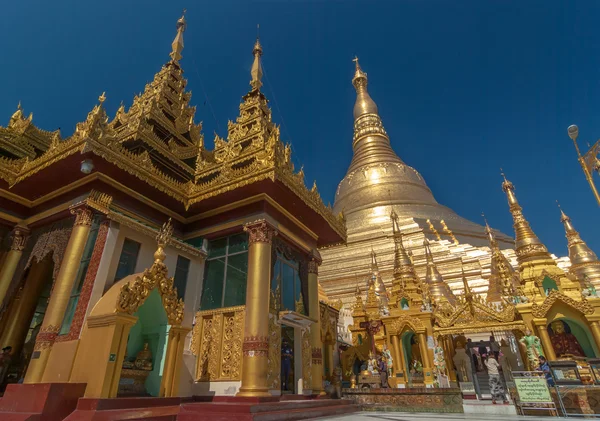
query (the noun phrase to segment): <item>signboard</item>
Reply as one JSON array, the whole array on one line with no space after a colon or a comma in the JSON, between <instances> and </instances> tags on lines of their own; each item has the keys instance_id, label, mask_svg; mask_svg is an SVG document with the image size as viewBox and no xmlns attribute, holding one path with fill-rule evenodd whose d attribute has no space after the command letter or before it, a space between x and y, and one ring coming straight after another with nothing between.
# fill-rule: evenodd
<instances>
[{"instance_id":1,"label":"signboard","mask_svg":"<svg viewBox=\"0 0 600 421\"><path fill-rule=\"evenodd\" d=\"M548 386L547 381L543 372L512 372L514 382L521 404L552 404L553 402Z\"/></svg>"}]
</instances>

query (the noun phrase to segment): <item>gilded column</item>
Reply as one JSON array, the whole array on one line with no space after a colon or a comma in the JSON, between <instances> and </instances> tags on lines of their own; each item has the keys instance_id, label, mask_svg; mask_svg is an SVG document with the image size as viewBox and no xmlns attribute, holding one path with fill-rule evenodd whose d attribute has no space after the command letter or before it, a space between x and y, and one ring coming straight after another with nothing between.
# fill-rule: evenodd
<instances>
[{"instance_id":1,"label":"gilded column","mask_svg":"<svg viewBox=\"0 0 600 421\"><path fill-rule=\"evenodd\" d=\"M543 348L545 355L544 355L548 361L553 361L557 359L556 355L547 330L547 326L545 324L537 325L540 338Z\"/></svg>"},{"instance_id":2,"label":"gilded column","mask_svg":"<svg viewBox=\"0 0 600 421\"><path fill-rule=\"evenodd\" d=\"M23 252L29 231L26 228L17 226L14 230L12 236L11 235L12 240L9 252L5 256L3 264L0 270L0 305L3 303Z\"/></svg>"},{"instance_id":3,"label":"gilded column","mask_svg":"<svg viewBox=\"0 0 600 421\"><path fill-rule=\"evenodd\" d=\"M271 246L272 238L276 233L275 228L263 219L244 225L244 231L248 232L249 239L247 287L246 298L244 335L242 348L243 352L242 379L241 386L237 396L244 397L269 397L267 375L268 370L269 328L269 306L271 262Z\"/></svg>"},{"instance_id":4,"label":"gilded column","mask_svg":"<svg viewBox=\"0 0 600 421\"><path fill-rule=\"evenodd\" d=\"M71 212L75 217L75 221L52 292L41 328L36 340L33 354L25 378L24 383L40 383L46 366L51 349L59 332L70 297L73 286L90 230L93 214L90 208L82 204L71 206Z\"/></svg>"},{"instance_id":5,"label":"gilded column","mask_svg":"<svg viewBox=\"0 0 600 421\"><path fill-rule=\"evenodd\" d=\"M444 342L446 346L445 349L445 359L448 370L449 378L450 382L456 382L457 380L453 357L455 353L452 336L448 335L449 336L444 337Z\"/></svg>"},{"instance_id":6,"label":"gilded column","mask_svg":"<svg viewBox=\"0 0 600 421\"><path fill-rule=\"evenodd\" d=\"M427 335L423 332L421 332L417 334L418 336L418 340L421 354L422 358L424 376L424 380L427 385L433 382L432 369L429 355L427 345ZM426 374L429 373L429 375Z\"/></svg>"},{"instance_id":7,"label":"gilded column","mask_svg":"<svg viewBox=\"0 0 600 421\"><path fill-rule=\"evenodd\" d=\"M321 335L321 330L320 309L318 293L318 268L321 263L320 256L312 255L308 264L308 279L309 311L309 316L317 321L311 326L310 333L310 337L312 361L312 394L326 395L323 386L323 347Z\"/></svg>"},{"instance_id":8,"label":"gilded column","mask_svg":"<svg viewBox=\"0 0 600 421\"><path fill-rule=\"evenodd\" d=\"M600 350L600 326L599 321L591 321L590 324L591 329L594 340L597 346L598 350Z\"/></svg>"},{"instance_id":9,"label":"gilded column","mask_svg":"<svg viewBox=\"0 0 600 421\"><path fill-rule=\"evenodd\" d=\"M12 346L12 355L19 355L22 346L27 334L32 317L36 307L39 296L47 282L51 280L52 257L49 255L39 262L34 263L31 268L23 286L17 293L6 318L6 325L0 337L0 343L2 347L7 346Z\"/></svg>"},{"instance_id":10,"label":"gilded column","mask_svg":"<svg viewBox=\"0 0 600 421\"><path fill-rule=\"evenodd\" d=\"M394 374L402 372L403 377L401 377L399 381L406 385L407 376L406 365L404 359L403 351L400 345L399 335L392 335L392 342L394 353L393 358L394 356L395 361L393 365L394 370Z\"/></svg>"}]
</instances>

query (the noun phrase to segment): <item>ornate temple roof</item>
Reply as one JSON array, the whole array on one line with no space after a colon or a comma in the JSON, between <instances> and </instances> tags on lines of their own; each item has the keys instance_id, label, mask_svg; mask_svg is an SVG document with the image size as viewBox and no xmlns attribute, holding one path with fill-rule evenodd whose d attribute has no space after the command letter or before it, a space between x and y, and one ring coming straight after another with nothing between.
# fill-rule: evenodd
<instances>
[{"instance_id":1,"label":"ornate temple roof","mask_svg":"<svg viewBox=\"0 0 600 421\"><path fill-rule=\"evenodd\" d=\"M7 127L0 127L0 188L10 192L10 197L23 197L26 203L57 189L68 191L66 185L81 178L80 165L82 159L93 160L92 174L104 181L111 181L112 188L137 194L146 205L151 200L155 209L161 209L185 224L199 221L186 219L242 199L268 196L270 206L289 207L297 220L321 246L345 241L346 231L342 215L334 215L331 208L324 205L315 182L310 189L306 186L302 169L295 170L291 157L291 146L281 141L278 126L272 122L268 100L262 92L261 45L257 38L252 50L254 61L250 74L250 91L242 97L237 119L228 123L226 140L216 134L212 151L205 147L201 124L194 123L196 108L190 105L191 92L187 91L181 63L186 22L182 16L177 22L176 33L169 59L145 87L143 92L135 96L131 107L120 106L114 118L110 122L104 107L105 95L101 95L97 104L71 136L62 139L59 132L46 132L33 126L31 115L26 119L20 106L11 118ZM44 170L61 172L61 177L46 177ZM38 183L43 178L49 183Z\"/></svg>"},{"instance_id":2,"label":"ornate temple roof","mask_svg":"<svg viewBox=\"0 0 600 421\"><path fill-rule=\"evenodd\" d=\"M389 137L385 130L376 105L367 90L368 79L355 58L356 68L352 81L357 94L353 112L354 118L353 157L346 175L339 184L335 197L334 212L344 212L347 222L349 233L384 223L383 216L389 215L393 205L400 218L412 217L429 235L433 233L427 220L437 229L445 233L452 239L458 238L461 242L467 242L474 245L482 245L486 243L482 226L462 218L450 209L438 203L420 173L405 163L391 147ZM498 241L507 248L513 245L512 239L506 235L497 232Z\"/></svg>"}]
</instances>

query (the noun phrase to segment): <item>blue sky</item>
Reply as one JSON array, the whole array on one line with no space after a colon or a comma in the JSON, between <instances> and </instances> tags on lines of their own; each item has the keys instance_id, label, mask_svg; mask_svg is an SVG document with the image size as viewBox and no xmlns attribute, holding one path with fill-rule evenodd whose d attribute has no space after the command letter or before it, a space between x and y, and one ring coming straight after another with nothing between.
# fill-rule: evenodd
<instances>
[{"instance_id":1,"label":"blue sky","mask_svg":"<svg viewBox=\"0 0 600 421\"><path fill-rule=\"evenodd\" d=\"M211 145L214 131L225 137L228 119L237 117L240 97L247 92L256 24L260 23L266 75L264 91L270 99L275 121L282 125L282 139L293 143L295 162L304 164L308 186L316 179L325 203L330 201L351 160L352 111L355 95L351 82L355 54L369 77L369 91L377 104L394 149L404 161L421 172L439 202L480 223L483 210L491 225L513 236L511 217L501 187L500 166L514 184L525 214L537 234L554 254L566 254L566 242L555 201L559 200L589 245L600 253L598 209L576 159L575 151L565 129L575 122L580 128L580 147L600 137L600 3L596 1L458 1L404 0L388 1L229 1L209 2L140 0L91 2L30 0L3 3L0 15L0 124L5 125L20 100L26 112L33 111L35 124L50 131L60 126L64 136L71 134L77 121L82 121L104 90L111 117L122 99L127 107L168 58L177 20L185 6L188 24L182 62L197 109L196 121L203 121L206 140Z\"/></svg>"}]
</instances>

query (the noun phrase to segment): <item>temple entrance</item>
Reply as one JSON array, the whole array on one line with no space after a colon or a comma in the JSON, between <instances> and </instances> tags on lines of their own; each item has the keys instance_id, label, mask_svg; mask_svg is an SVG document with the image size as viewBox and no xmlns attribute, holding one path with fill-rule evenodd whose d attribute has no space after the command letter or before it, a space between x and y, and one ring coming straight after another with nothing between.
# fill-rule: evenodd
<instances>
[{"instance_id":1,"label":"temple entrance","mask_svg":"<svg viewBox=\"0 0 600 421\"><path fill-rule=\"evenodd\" d=\"M292 327L283 325L281 331L281 394L292 394L296 393L296 387L294 364L296 354L295 352L294 328Z\"/></svg>"},{"instance_id":2,"label":"temple entrance","mask_svg":"<svg viewBox=\"0 0 600 421\"><path fill-rule=\"evenodd\" d=\"M10 367L1 376L2 390L7 383L16 383L24 377L32 354L36 338L45 315L53 283L53 266L52 253L48 253L41 261L35 261L28 267L23 275L21 285L11 301L4 315L6 322L5 326L0 337L0 347L12 346Z\"/></svg>"},{"instance_id":3,"label":"temple entrance","mask_svg":"<svg viewBox=\"0 0 600 421\"><path fill-rule=\"evenodd\" d=\"M130 330L118 391L118 396L151 396L156 397L160 395L160 389L163 373L163 368L166 351L169 323L158 290L154 289L142 305L134 315L139 318Z\"/></svg>"}]
</instances>

